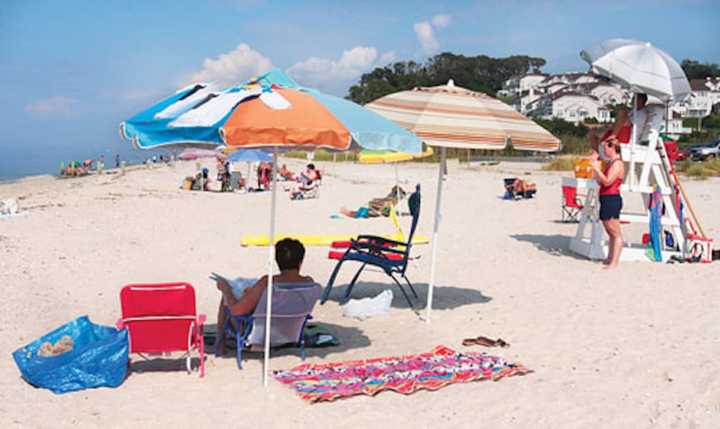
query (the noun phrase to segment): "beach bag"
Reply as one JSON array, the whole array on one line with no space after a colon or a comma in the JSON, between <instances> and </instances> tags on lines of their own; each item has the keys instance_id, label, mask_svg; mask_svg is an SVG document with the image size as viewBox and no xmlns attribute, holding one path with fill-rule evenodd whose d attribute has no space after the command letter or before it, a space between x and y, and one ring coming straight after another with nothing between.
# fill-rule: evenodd
<instances>
[{"instance_id":1,"label":"beach bag","mask_svg":"<svg viewBox=\"0 0 720 429\"><path fill-rule=\"evenodd\" d=\"M118 330L113 327L103 326L92 323L87 316L82 316L68 323L15 351L13 357L23 378L29 383L37 387L47 388L57 394L99 387L117 387L123 382L127 375L129 360L128 334L126 329ZM67 352L54 356L44 357L38 353L45 343L57 344L64 337L70 337L73 347Z\"/></svg>"},{"instance_id":2,"label":"beach bag","mask_svg":"<svg viewBox=\"0 0 720 429\"><path fill-rule=\"evenodd\" d=\"M713 259L713 239L693 234L688 234L689 247L691 259L695 262L711 263Z\"/></svg>"},{"instance_id":3,"label":"beach bag","mask_svg":"<svg viewBox=\"0 0 720 429\"><path fill-rule=\"evenodd\" d=\"M593 179L593 172L590 160L583 158L576 161L574 167L575 177L585 179Z\"/></svg>"}]
</instances>

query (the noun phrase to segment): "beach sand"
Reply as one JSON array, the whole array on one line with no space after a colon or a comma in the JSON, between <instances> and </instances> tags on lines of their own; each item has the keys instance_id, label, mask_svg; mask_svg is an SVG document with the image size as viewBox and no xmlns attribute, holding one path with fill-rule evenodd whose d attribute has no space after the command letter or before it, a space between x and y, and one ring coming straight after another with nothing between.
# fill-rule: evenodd
<instances>
[{"instance_id":1,"label":"beach sand","mask_svg":"<svg viewBox=\"0 0 720 429\"><path fill-rule=\"evenodd\" d=\"M120 315L118 294L122 285L133 282L188 281L196 287L199 308L214 324L219 294L208 277L211 271L238 276L258 276L266 270L267 249L240 247L243 234L267 233L270 194L193 193L178 189L183 177L193 172L194 162L77 179L32 178L0 185L0 198L16 197L28 216L0 221L0 283L4 289L0 317L0 345L6 356L0 360L0 427L194 427L251 425L258 427L407 427L636 428L657 427L708 428L720 426L720 264L684 264L624 263L615 271L602 271L600 265L570 254L567 244L577 225L559 223L561 174L541 172L535 164L502 164L498 166L470 168L452 162L445 186L433 323L422 322L397 291L389 316L360 321L343 317L336 298L314 310L315 319L327 325L343 343L335 348L309 349L307 362L324 362L425 352L440 344L462 351L461 339L481 335L504 338L512 347L503 349L476 348L528 366L534 373L493 382L472 382L406 396L392 392L312 405L305 403L288 388L271 379L267 390L261 384L261 354L250 354L242 370L237 370L234 357L208 358L205 379L183 372L184 361L137 365L122 386L60 395L32 387L21 379L10 354L15 349L77 316L87 314L96 323L113 325ZM329 218L343 206L355 209L373 197L385 194L394 183L393 167L318 163L325 174L319 199L293 202L281 191L278 201L278 233L382 233L394 230L387 219L359 220ZM436 189L436 165L406 164L399 167L402 184L407 190L421 182L423 201L419 233L431 235ZM720 240L720 180L687 181L686 188L708 234ZM535 200L501 201L503 177L528 172L540 189ZM424 305L430 268L430 245L413 248L418 258L408 270ZM324 247L309 248L303 270L324 285L334 265ZM391 286L385 275L367 271L354 291L354 298L372 296ZM296 349L279 350L270 363L273 369L287 369L301 362ZM355 272L348 267L339 278L340 292ZM297 171L301 162L286 160Z\"/></svg>"}]
</instances>

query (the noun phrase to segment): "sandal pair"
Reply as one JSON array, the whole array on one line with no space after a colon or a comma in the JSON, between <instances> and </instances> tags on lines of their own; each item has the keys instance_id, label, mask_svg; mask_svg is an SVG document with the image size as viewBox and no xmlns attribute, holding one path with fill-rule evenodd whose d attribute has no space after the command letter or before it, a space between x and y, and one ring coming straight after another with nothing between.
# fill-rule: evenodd
<instances>
[{"instance_id":1,"label":"sandal pair","mask_svg":"<svg viewBox=\"0 0 720 429\"><path fill-rule=\"evenodd\" d=\"M473 338L464 339L462 343L463 346L468 346L477 345L489 347L501 347L505 348L511 345L500 338L496 340L491 339L487 337L481 336L477 336L479 337Z\"/></svg>"}]
</instances>

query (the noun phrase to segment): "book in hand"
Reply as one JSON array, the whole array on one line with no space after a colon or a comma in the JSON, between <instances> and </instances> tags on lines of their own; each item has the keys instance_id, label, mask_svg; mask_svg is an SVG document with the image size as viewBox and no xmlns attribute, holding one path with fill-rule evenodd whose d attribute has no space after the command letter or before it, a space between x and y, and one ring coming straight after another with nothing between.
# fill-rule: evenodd
<instances>
[{"instance_id":1,"label":"book in hand","mask_svg":"<svg viewBox=\"0 0 720 429\"><path fill-rule=\"evenodd\" d=\"M231 279L217 273L212 272L209 278L213 280L221 280L227 283L230 287L235 298L238 299L244 294L245 290L254 285L258 280L253 278L248 278L238 277L234 279Z\"/></svg>"}]
</instances>

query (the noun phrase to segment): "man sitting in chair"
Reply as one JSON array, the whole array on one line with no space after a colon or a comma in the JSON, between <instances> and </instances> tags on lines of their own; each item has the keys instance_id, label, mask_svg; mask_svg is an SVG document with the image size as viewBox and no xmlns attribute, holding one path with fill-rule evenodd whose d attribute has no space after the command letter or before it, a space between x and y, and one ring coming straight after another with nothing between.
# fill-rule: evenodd
<instances>
[{"instance_id":1,"label":"man sitting in chair","mask_svg":"<svg viewBox=\"0 0 720 429\"><path fill-rule=\"evenodd\" d=\"M223 278L217 278L217 287L222 293L218 314L218 337L219 345L218 352L223 355L225 347L222 329L225 324L226 312L225 307L229 308L231 315L242 315L252 313L260 300L269 282L266 274L247 288L239 284L231 284ZM287 283L296 284L314 284L313 277L301 275L300 270L305 254L305 248L300 241L286 238L278 242L275 246L275 259L281 274L273 276L273 284Z\"/></svg>"},{"instance_id":2,"label":"man sitting in chair","mask_svg":"<svg viewBox=\"0 0 720 429\"><path fill-rule=\"evenodd\" d=\"M317 188L321 179L320 172L316 169L314 164L311 163L307 165L305 172L303 172L296 178L298 182L291 193L291 199L298 199L302 197L304 193L312 191Z\"/></svg>"}]
</instances>

